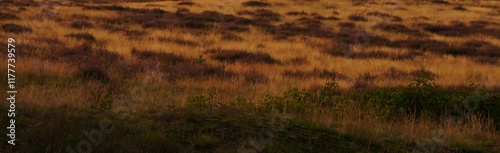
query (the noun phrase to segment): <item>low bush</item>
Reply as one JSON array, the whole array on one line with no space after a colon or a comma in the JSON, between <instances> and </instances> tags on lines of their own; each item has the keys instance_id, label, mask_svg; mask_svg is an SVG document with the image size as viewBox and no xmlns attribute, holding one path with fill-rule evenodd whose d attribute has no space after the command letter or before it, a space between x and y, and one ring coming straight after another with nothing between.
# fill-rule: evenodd
<instances>
[{"instance_id":1,"label":"low bush","mask_svg":"<svg viewBox=\"0 0 500 153\"><path fill-rule=\"evenodd\" d=\"M287 63L289 64L296 65L301 65L310 63L307 59L306 57L293 57L295 58L291 58L290 61L289 59Z\"/></svg>"},{"instance_id":2,"label":"low bush","mask_svg":"<svg viewBox=\"0 0 500 153\"><path fill-rule=\"evenodd\" d=\"M500 57L500 52L499 54L500 47L494 45L488 42L484 41L482 41L472 40L465 43L458 47L455 47L455 50L451 49L448 52L449 54L460 55L479 56L494 57Z\"/></svg>"},{"instance_id":3,"label":"low bush","mask_svg":"<svg viewBox=\"0 0 500 153\"><path fill-rule=\"evenodd\" d=\"M409 28L404 25L400 24L384 23L380 23L372 27L375 29L379 29L383 31L391 32L402 33L408 34L413 36L417 36L419 37L426 36L420 32L420 31L412 29Z\"/></svg>"},{"instance_id":4,"label":"low bush","mask_svg":"<svg viewBox=\"0 0 500 153\"><path fill-rule=\"evenodd\" d=\"M338 32L334 34L334 38L345 43L350 44L354 44L366 46L374 45L377 46L390 44L390 42L387 38L370 33L366 32L366 31L354 28L346 28L342 29Z\"/></svg>"},{"instance_id":5,"label":"low bush","mask_svg":"<svg viewBox=\"0 0 500 153\"><path fill-rule=\"evenodd\" d=\"M391 20L393 22L402 22L403 20L401 17L397 16L393 16Z\"/></svg>"},{"instance_id":6,"label":"low bush","mask_svg":"<svg viewBox=\"0 0 500 153\"><path fill-rule=\"evenodd\" d=\"M275 59L268 54L266 53L261 52L253 53L241 50L237 50L217 49L210 49L212 50L207 50L205 53L211 54L210 57L215 60L222 62L226 62L233 63L237 62L248 63L260 63L273 64L277 64L281 63L279 60Z\"/></svg>"},{"instance_id":7,"label":"low bush","mask_svg":"<svg viewBox=\"0 0 500 153\"><path fill-rule=\"evenodd\" d=\"M242 5L244 6L251 7L267 7L272 5L266 2L257 1L253 0L249 0L251 1L244 2Z\"/></svg>"},{"instance_id":8,"label":"low bush","mask_svg":"<svg viewBox=\"0 0 500 153\"><path fill-rule=\"evenodd\" d=\"M399 5L395 2L386 2L383 4L390 5Z\"/></svg>"},{"instance_id":9,"label":"low bush","mask_svg":"<svg viewBox=\"0 0 500 153\"><path fill-rule=\"evenodd\" d=\"M191 11L187 8L181 7L177 9L175 13L175 14L179 16L179 15L186 14L190 13Z\"/></svg>"},{"instance_id":10,"label":"low bush","mask_svg":"<svg viewBox=\"0 0 500 153\"><path fill-rule=\"evenodd\" d=\"M367 59L372 58L377 59L388 59L397 60L410 59L416 56L420 56L421 54L417 52L402 53L400 54L390 53L382 51L376 50L373 50L369 51L352 52L344 53L335 53L330 55L337 56L342 56L357 59Z\"/></svg>"},{"instance_id":11,"label":"low bush","mask_svg":"<svg viewBox=\"0 0 500 153\"><path fill-rule=\"evenodd\" d=\"M9 13L1 13L0 11L0 20L17 20L21 19L17 16L13 14Z\"/></svg>"},{"instance_id":12,"label":"low bush","mask_svg":"<svg viewBox=\"0 0 500 153\"><path fill-rule=\"evenodd\" d=\"M104 10L119 11L125 11L131 8L127 8L119 5L112 5L110 6L86 6L82 8L85 10Z\"/></svg>"},{"instance_id":13,"label":"low bush","mask_svg":"<svg viewBox=\"0 0 500 153\"><path fill-rule=\"evenodd\" d=\"M492 22L476 21L471 21L469 26L462 22L459 22L455 21L448 25L439 24L437 25L422 23L419 25L425 30L439 35L448 36L467 36L475 34L481 34L491 36L496 38L500 38L500 30L495 28L487 28L486 25L499 25Z\"/></svg>"},{"instance_id":14,"label":"low bush","mask_svg":"<svg viewBox=\"0 0 500 153\"><path fill-rule=\"evenodd\" d=\"M92 28L93 27L93 23L92 25L91 23L87 21L79 20L80 21L75 21L70 24L70 27L78 29L88 28Z\"/></svg>"},{"instance_id":15,"label":"low bush","mask_svg":"<svg viewBox=\"0 0 500 153\"><path fill-rule=\"evenodd\" d=\"M443 0L433 0L430 2L437 4L442 4L449 5L451 4L447 1Z\"/></svg>"},{"instance_id":16,"label":"low bush","mask_svg":"<svg viewBox=\"0 0 500 153\"><path fill-rule=\"evenodd\" d=\"M467 11L467 9L465 7L461 6L460 6L453 7L453 10L462 11Z\"/></svg>"},{"instance_id":17,"label":"low bush","mask_svg":"<svg viewBox=\"0 0 500 153\"><path fill-rule=\"evenodd\" d=\"M217 66L209 64L205 62L196 62L196 58L189 58L179 55L171 53L159 52L155 51L145 50L132 49L131 54L139 59L139 63L141 63L142 67L147 67L151 70L159 71L160 77L164 79L169 81L173 81L181 79L207 79L211 78L226 79L236 76L234 72L230 71L226 71L223 66Z\"/></svg>"},{"instance_id":18,"label":"low bush","mask_svg":"<svg viewBox=\"0 0 500 153\"><path fill-rule=\"evenodd\" d=\"M177 3L177 5L182 6L183 5L192 6L196 3L189 1L184 1Z\"/></svg>"},{"instance_id":19,"label":"low bush","mask_svg":"<svg viewBox=\"0 0 500 153\"><path fill-rule=\"evenodd\" d=\"M315 19L324 20L333 21L340 20L340 18L334 16L330 16L325 18L319 18L316 16L315 15Z\"/></svg>"},{"instance_id":20,"label":"low bush","mask_svg":"<svg viewBox=\"0 0 500 153\"><path fill-rule=\"evenodd\" d=\"M334 83L327 83L326 85L318 89L312 90L307 90L303 89L293 88L287 91L281 96L267 96L263 101L265 109L272 111L276 111L279 113L288 113L292 112L298 114L305 114L317 112L320 108L325 111L330 110L335 110L343 102L340 94L339 94L338 84Z\"/></svg>"},{"instance_id":21,"label":"low bush","mask_svg":"<svg viewBox=\"0 0 500 153\"><path fill-rule=\"evenodd\" d=\"M463 23L459 22L456 22L450 25L437 25L427 24L425 23L420 25L424 30L441 35L448 36L466 36L476 32L479 29L474 29L467 26Z\"/></svg>"},{"instance_id":22,"label":"low bush","mask_svg":"<svg viewBox=\"0 0 500 153\"><path fill-rule=\"evenodd\" d=\"M239 11L238 10L237 15L254 15L256 14L252 11L246 10L241 10L243 11Z\"/></svg>"},{"instance_id":23,"label":"low bush","mask_svg":"<svg viewBox=\"0 0 500 153\"><path fill-rule=\"evenodd\" d=\"M69 37L74 38L78 40L84 40L90 42L95 42L96 39L95 38L92 34L88 33L71 33L66 35L65 36L65 37Z\"/></svg>"},{"instance_id":24,"label":"low bush","mask_svg":"<svg viewBox=\"0 0 500 153\"><path fill-rule=\"evenodd\" d=\"M226 71L223 66L217 66L205 63L199 64L194 62L194 59L190 59L189 62L185 62L173 65L171 64L164 64L159 66L158 69L162 74L162 77L168 80L172 81L189 78L194 79L202 79L202 80L211 78L224 79L229 79L238 75L231 71Z\"/></svg>"},{"instance_id":25,"label":"low bush","mask_svg":"<svg viewBox=\"0 0 500 153\"><path fill-rule=\"evenodd\" d=\"M338 42L333 42L323 49L323 53L334 56L337 56L350 57L350 54L352 54L351 46L349 44Z\"/></svg>"},{"instance_id":26,"label":"low bush","mask_svg":"<svg viewBox=\"0 0 500 153\"><path fill-rule=\"evenodd\" d=\"M282 16L278 13L276 13L270 10L264 9L258 9L253 12L256 14L252 15L256 18L254 19L258 19L263 20L261 19L272 21L280 21L281 17Z\"/></svg>"},{"instance_id":27,"label":"low bush","mask_svg":"<svg viewBox=\"0 0 500 153\"><path fill-rule=\"evenodd\" d=\"M90 44L83 44L69 48L62 48L57 50L53 53L47 55L50 59L58 61L62 61L72 63L78 65L96 65L104 67L109 65L123 58L119 55L108 51L103 49L97 49L93 48Z\"/></svg>"},{"instance_id":28,"label":"low bush","mask_svg":"<svg viewBox=\"0 0 500 153\"><path fill-rule=\"evenodd\" d=\"M143 28L150 28L161 29L165 29L169 27L171 23L171 22L164 20L159 19L157 20L153 20L146 22L145 21L142 25Z\"/></svg>"},{"instance_id":29,"label":"low bush","mask_svg":"<svg viewBox=\"0 0 500 153\"><path fill-rule=\"evenodd\" d=\"M499 65L500 63L500 59L498 57L482 56L475 56L471 58L473 59L472 60L478 63L485 64L495 65Z\"/></svg>"},{"instance_id":30,"label":"low bush","mask_svg":"<svg viewBox=\"0 0 500 153\"><path fill-rule=\"evenodd\" d=\"M157 63L174 65L176 64L185 63L189 62L189 60L183 56L172 53L160 52L148 50L142 50L132 49L131 51L131 55L132 55L143 61Z\"/></svg>"},{"instance_id":31,"label":"low bush","mask_svg":"<svg viewBox=\"0 0 500 153\"><path fill-rule=\"evenodd\" d=\"M364 22L368 20L368 19L363 16L364 15L358 14L351 14L348 18L349 20L354 21L362 21Z\"/></svg>"},{"instance_id":32,"label":"low bush","mask_svg":"<svg viewBox=\"0 0 500 153\"><path fill-rule=\"evenodd\" d=\"M147 33L149 32L144 31L132 30L125 30L124 33L127 38L131 40L139 40L143 37L149 34Z\"/></svg>"},{"instance_id":33,"label":"low bush","mask_svg":"<svg viewBox=\"0 0 500 153\"><path fill-rule=\"evenodd\" d=\"M222 29L220 30L227 31L240 32L244 32L249 31L249 28L247 26L238 24L234 22L228 22L226 23L221 23L220 28Z\"/></svg>"},{"instance_id":34,"label":"low bush","mask_svg":"<svg viewBox=\"0 0 500 153\"><path fill-rule=\"evenodd\" d=\"M303 11L300 12L296 11L289 11L291 12L287 12L286 15L293 16L304 16L309 14Z\"/></svg>"},{"instance_id":35,"label":"low bush","mask_svg":"<svg viewBox=\"0 0 500 153\"><path fill-rule=\"evenodd\" d=\"M450 45L448 43L440 41L428 39L409 39L405 40L397 40L392 42L390 46L394 47L407 48L420 50L429 51L443 51L448 49Z\"/></svg>"},{"instance_id":36,"label":"low bush","mask_svg":"<svg viewBox=\"0 0 500 153\"><path fill-rule=\"evenodd\" d=\"M169 42L174 43L180 45L195 47L201 45L198 42L189 40L186 40L178 38L171 38L163 37L159 37L157 40L161 42Z\"/></svg>"},{"instance_id":37,"label":"low bush","mask_svg":"<svg viewBox=\"0 0 500 153\"><path fill-rule=\"evenodd\" d=\"M109 78L106 72L102 67L94 66L85 66L87 67L82 67L78 68L78 70L75 75L78 79L79 78L86 80L93 80L105 82L109 81Z\"/></svg>"},{"instance_id":38,"label":"low bush","mask_svg":"<svg viewBox=\"0 0 500 153\"><path fill-rule=\"evenodd\" d=\"M399 119L403 116L410 118L430 117L434 119L438 122L442 119L466 117L466 115L475 114L479 116L483 119L493 119L497 124L500 123L500 106L498 93L492 92L488 92L476 85L466 86L460 87L444 88L437 86L434 82L434 78L429 75L424 74L414 77L413 82L405 86L390 88L383 88L343 92L338 89L338 84L334 83L328 83L324 86L318 87L311 90L307 90L294 88L284 92L282 96L269 96L265 98L264 103L266 108L270 110L275 110L279 112L292 112L302 114L312 113L319 109L324 111L344 108L352 102L356 102L358 108L369 111L375 110L379 113L379 117L388 118ZM375 78L369 74L364 74L357 78L369 82Z\"/></svg>"},{"instance_id":39,"label":"low bush","mask_svg":"<svg viewBox=\"0 0 500 153\"><path fill-rule=\"evenodd\" d=\"M15 24L3 24L2 27L2 29L6 32L14 33L17 34L29 32L32 32L32 29L28 27L23 26Z\"/></svg>"},{"instance_id":40,"label":"low bush","mask_svg":"<svg viewBox=\"0 0 500 153\"><path fill-rule=\"evenodd\" d=\"M231 41L242 41L245 40L241 37L237 35L230 32L223 32L221 38L222 40Z\"/></svg>"},{"instance_id":41,"label":"low bush","mask_svg":"<svg viewBox=\"0 0 500 153\"><path fill-rule=\"evenodd\" d=\"M500 25L500 24L493 22L486 21L480 20L473 20L475 21L471 21L469 22L470 26L470 27L477 28L485 28L486 26L495 25Z\"/></svg>"},{"instance_id":42,"label":"low bush","mask_svg":"<svg viewBox=\"0 0 500 153\"><path fill-rule=\"evenodd\" d=\"M149 14L162 14L167 13L166 11L159 9L141 9L126 7L124 7L120 5L104 5L100 6L84 6L83 9L86 10L100 10L115 11L132 13Z\"/></svg>"},{"instance_id":43,"label":"low bush","mask_svg":"<svg viewBox=\"0 0 500 153\"><path fill-rule=\"evenodd\" d=\"M355 28L356 26L354 23L350 22L339 22L338 25L342 28Z\"/></svg>"},{"instance_id":44,"label":"low bush","mask_svg":"<svg viewBox=\"0 0 500 153\"><path fill-rule=\"evenodd\" d=\"M91 19L90 18L89 16L81 14L72 14L70 17L74 19L87 20Z\"/></svg>"},{"instance_id":45,"label":"low bush","mask_svg":"<svg viewBox=\"0 0 500 153\"><path fill-rule=\"evenodd\" d=\"M311 71L292 70L285 70L282 74L283 76L293 78L301 79L315 77L319 78L332 79L332 80L339 79L346 79L347 77L345 75L335 71L331 70L323 70L315 69Z\"/></svg>"},{"instance_id":46,"label":"low bush","mask_svg":"<svg viewBox=\"0 0 500 153\"><path fill-rule=\"evenodd\" d=\"M464 87L458 87L451 89L441 88L436 85L432 76L426 75L420 75L415 78L413 83L411 83L406 87L390 89L381 89L361 94L356 96L366 101L369 107L374 108L378 108L384 116L397 117L395 116L401 115L419 117L423 115L430 116L438 119L461 116L463 117L472 113L486 118L493 119L498 123L500 117L500 113L497 113L500 108L499 99L492 93L486 92L476 86Z\"/></svg>"},{"instance_id":47,"label":"low bush","mask_svg":"<svg viewBox=\"0 0 500 153\"><path fill-rule=\"evenodd\" d=\"M458 44L453 46L448 44L448 43L435 40L425 39L409 39L407 40L399 40L392 42L390 46L395 47L407 48L434 52L434 53L454 55L473 56L497 57L500 57L500 53L496 52L500 49L500 47L494 45L488 42L482 41L477 41L475 40L469 41L463 44Z\"/></svg>"},{"instance_id":48,"label":"low bush","mask_svg":"<svg viewBox=\"0 0 500 153\"><path fill-rule=\"evenodd\" d=\"M388 13L383 13L378 11L374 11L372 12L368 12L367 15L369 16L373 16L387 18L392 16L392 15Z\"/></svg>"},{"instance_id":49,"label":"low bush","mask_svg":"<svg viewBox=\"0 0 500 153\"><path fill-rule=\"evenodd\" d=\"M250 71L252 72L247 72L243 74L244 79L245 83L256 84L263 84L268 82L269 80L267 76L266 75L256 71Z\"/></svg>"}]
</instances>

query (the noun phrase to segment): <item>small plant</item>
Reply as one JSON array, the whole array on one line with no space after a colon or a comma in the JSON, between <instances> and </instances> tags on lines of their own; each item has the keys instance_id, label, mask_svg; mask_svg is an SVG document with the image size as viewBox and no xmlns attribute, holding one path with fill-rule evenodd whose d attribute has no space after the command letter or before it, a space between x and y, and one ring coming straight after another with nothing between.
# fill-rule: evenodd
<instances>
[{"instance_id":1,"label":"small plant","mask_svg":"<svg viewBox=\"0 0 500 153\"><path fill-rule=\"evenodd\" d=\"M111 109L113 105L113 100L108 96L107 96L101 100L100 103L100 108L103 110L111 110Z\"/></svg>"},{"instance_id":2,"label":"small plant","mask_svg":"<svg viewBox=\"0 0 500 153\"><path fill-rule=\"evenodd\" d=\"M106 72L106 71L99 67L95 66L88 66L86 67L80 68L78 72L76 73L76 77L86 80L94 80L99 81L106 82L110 79L109 78Z\"/></svg>"},{"instance_id":3,"label":"small plant","mask_svg":"<svg viewBox=\"0 0 500 153\"><path fill-rule=\"evenodd\" d=\"M467 11L467 9L465 7L461 6L457 6L453 8L453 10L462 11Z\"/></svg>"},{"instance_id":4,"label":"small plant","mask_svg":"<svg viewBox=\"0 0 500 153\"><path fill-rule=\"evenodd\" d=\"M202 55L198 55L200 56L195 60L196 63L201 64L205 62L207 60L205 59L204 59Z\"/></svg>"},{"instance_id":5,"label":"small plant","mask_svg":"<svg viewBox=\"0 0 500 153\"><path fill-rule=\"evenodd\" d=\"M113 100L109 97L109 95L101 99L98 103L94 103L90 106L92 109L107 110L111 110L113 104Z\"/></svg>"}]
</instances>

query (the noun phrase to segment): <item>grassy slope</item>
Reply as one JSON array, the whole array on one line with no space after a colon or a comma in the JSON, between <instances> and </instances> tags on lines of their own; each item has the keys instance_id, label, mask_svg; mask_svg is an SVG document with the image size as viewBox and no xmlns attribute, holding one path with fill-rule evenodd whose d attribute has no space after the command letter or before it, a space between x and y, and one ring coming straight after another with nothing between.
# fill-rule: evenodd
<instances>
[{"instance_id":1,"label":"grassy slope","mask_svg":"<svg viewBox=\"0 0 500 153\"><path fill-rule=\"evenodd\" d=\"M22 47L17 70L20 95L18 106L19 145L14 148L0 144L0 152L66 152L66 145L75 146L85 138L84 130L98 129L99 122L109 118L115 128L93 151L98 152L286 152L407 152L411 151L432 152L498 152L500 139L497 131L498 123L485 114L491 113L498 116L498 103L483 103L479 102L498 100L499 73L498 56L490 57L491 64L476 61L474 56L442 54L438 52L417 50L424 54L403 60L376 57L369 53L367 58L356 58L326 55L323 51L330 43L335 44L339 40L294 36L285 41L277 39L255 26L250 26L248 31L232 33L243 38L242 42L223 40L224 34L214 28L201 35L194 29L173 28L161 29L143 27L142 23L131 23L126 25L106 23L128 14L142 14L136 12L100 10L86 10L79 6L48 6L42 3L40 7L27 5L25 10L15 14L21 19L3 20L1 24L12 23L33 28L32 32L16 34L0 31L0 37L13 36L20 40L18 45ZM370 28L381 22L390 22L387 18L363 15L373 11L390 12L403 18L402 24L428 35L426 39L436 40L454 45L476 40L484 41L494 46L500 46L500 40L488 34L451 37L436 34L413 25L422 22L433 24L446 24L455 20L466 22L479 20L498 21L498 9L489 6L498 6L498 2L491 1L469 2L455 2L451 5L440 5L416 1L400 2L396 5L387 5L383 2L353 6L353 1L272 1L272 7L265 8L281 14L282 20L272 25L277 26L285 22L296 22L297 17L284 15L290 11L303 10L308 13L339 17L340 21L322 21L325 27L338 31L340 22L353 22L359 28L394 41L412 38L406 34ZM164 11L174 12L180 8L189 8L195 17L207 9L232 14L244 10L255 10L260 8L243 7L240 1L225 0L221 1L196 1L194 6L179 6L177 1L169 1L138 3L119 3L125 7L150 9L158 7ZM437 120L432 117L415 118L412 114L385 116L386 112L396 112L401 108L413 108L404 98L420 99L412 94L424 96L422 103L436 116L458 105L458 122L453 119ZM218 61L205 51L217 48L243 52L250 54L262 51L285 64L268 64L249 58L250 63L240 62L233 63ZM423 70L437 75L436 83L441 86L438 91L431 90L401 91L411 80L411 74L416 70ZM374 50L395 55L410 53L411 48L351 44L355 53ZM329 94L335 99L322 99L324 95L312 95L289 88L297 87L310 90L324 87L324 82L338 82L342 89ZM98 54L87 54L83 44L90 43L65 36L66 34L87 33L96 40L90 42L91 50L108 50L101 54L113 57L115 53L122 58L111 60ZM79 66L95 64L111 65L93 72L104 71L107 81L91 80L82 75ZM173 59L183 61L182 57L191 58L184 63L190 72L170 75L172 67L166 71L154 70L166 65ZM235 72L233 77L220 79L197 75L198 70L212 68L216 73ZM132 48L152 51L166 59L143 58L130 53ZM36 20L31 20L42 8L59 13L60 20L48 17ZM87 16L93 27L80 29L71 27L71 23ZM355 22L348 19L350 14L361 14L368 18L368 22ZM461 112L471 110L468 102L476 100L485 108L473 108L471 117ZM122 119L115 113L125 107L131 115ZM468 86L471 82L481 83L482 87L462 89L456 86ZM201 55L207 60L198 66L191 60ZM469 11L456 11L451 9L459 3L465 6ZM345 75L344 79L330 78L331 73ZM303 64L289 64L292 59L305 60ZM298 77L283 74L299 70ZM134 71L145 65L153 70ZM106 26L127 31L112 32ZM0 114L5 114L6 105L1 104ZM363 86L360 90L351 89L356 85ZM180 59L167 53L181 54ZM224 67L222 72L212 65ZM6 116L0 115L3 126ZM497 25L490 25L486 27L499 29ZM0 135L5 135L6 130L0 130ZM22 10L18 5L11 8ZM486 93L476 94L475 90ZM422 17L430 17L426 22ZM140 36L141 31L147 35ZM340 13L334 16L333 11Z\"/></svg>"},{"instance_id":2,"label":"grassy slope","mask_svg":"<svg viewBox=\"0 0 500 153\"><path fill-rule=\"evenodd\" d=\"M24 110L18 114L18 130L24 131L19 134L16 147L4 146L0 148L4 152L65 152L65 148L69 145L74 148L81 140L86 139L82 131L90 131L99 128L99 123L102 119L110 122L114 129L104 137L102 143L92 148L96 152L228 152L247 151L270 152L381 152L387 151L396 152L405 152L413 150L414 146L405 146L399 143L391 142L380 144L351 135L342 135L336 132L320 126L297 122L292 120L260 114L248 112L241 113L234 110L222 110L213 111L190 109L173 109L169 111L134 114L123 120L112 112L89 110L74 110L66 108L55 108L47 110Z\"/></svg>"}]
</instances>

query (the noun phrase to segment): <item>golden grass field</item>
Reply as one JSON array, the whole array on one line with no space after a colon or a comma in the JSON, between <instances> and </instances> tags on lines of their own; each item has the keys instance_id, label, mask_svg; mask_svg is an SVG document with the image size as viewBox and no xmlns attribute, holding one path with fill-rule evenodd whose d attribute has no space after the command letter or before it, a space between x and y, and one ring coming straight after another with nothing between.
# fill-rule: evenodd
<instances>
[{"instance_id":1,"label":"golden grass field","mask_svg":"<svg viewBox=\"0 0 500 153\"><path fill-rule=\"evenodd\" d=\"M156 1L100 0L44 1L0 1L0 14L2 46L7 46L6 38L15 38L17 46L16 72L19 96L17 105L21 114L24 135L19 138L25 145L0 147L0 152L66 152L66 148L84 136L70 136L63 134L50 134L48 128L63 131L68 130L62 122L56 125L48 124L62 119L49 112L59 109L78 114L74 118L83 120L68 123L80 125L88 118L85 114L100 116L88 120L97 120L125 107L132 115L129 119L144 124L141 128L156 127L156 115L176 109L173 114L178 114L218 110L236 118L235 124L248 121L241 114L271 116L275 110L269 111L267 106L278 107L269 97L284 98L284 107L277 110L282 118L310 126L310 138L319 128L342 135L340 141L352 141L355 145L343 151L336 150L337 145L317 147L323 152L499 152L500 138L497 121L492 113L499 106L500 76L500 2L485 0L466 1L450 0L409 0L403 1L381 0L201 0L184 1L176 0ZM458 121L451 119L440 119L412 113L388 117L380 113L379 107L370 105L378 97L357 98L350 94L403 88L414 82L421 73L432 77L437 89L451 95L454 105L443 104L439 111L447 112L464 103L466 112ZM116 133L102 144L94 147L94 152L165 152L243 152L234 144L211 131L186 144L169 138L155 139L165 131L155 129L143 146L114 145L144 138L131 136L123 140L116 137ZM326 88L325 83L337 84L332 101L343 101L330 107L310 104L293 94L290 98L299 102L294 109L286 94L293 89L303 89L307 93ZM302 140L285 139L267 142L261 147L255 147L254 152L304 152L319 151L303 149L318 144L286 146L289 142L298 143ZM479 98L454 91L463 88L467 91L483 91L488 104L471 110L463 100ZM23 139L23 136L41 138L45 136L54 138L52 146L43 146L44 142L34 139ZM163 149L158 140L167 143L178 149ZM211 147L196 147L198 143L207 144ZM120 121L118 125L136 127ZM488 115L476 113L485 109ZM232 104L244 101L241 107ZM1 61L7 61L6 56L0 56ZM189 103L203 103L195 107ZM1 71L7 73L4 66Z\"/></svg>"}]
</instances>

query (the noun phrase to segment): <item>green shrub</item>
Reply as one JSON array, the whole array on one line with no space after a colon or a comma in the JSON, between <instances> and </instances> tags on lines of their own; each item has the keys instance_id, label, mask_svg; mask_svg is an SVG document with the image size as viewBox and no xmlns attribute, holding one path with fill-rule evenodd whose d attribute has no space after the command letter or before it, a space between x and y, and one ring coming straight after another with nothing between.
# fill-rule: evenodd
<instances>
[{"instance_id":1,"label":"green shrub","mask_svg":"<svg viewBox=\"0 0 500 153\"><path fill-rule=\"evenodd\" d=\"M350 98L361 100L366 102L365 109L377 109L382 116L392 117L396 117L399 115L403 115L419 117L425 114L435 118L464 117L468 114L474 114L500 121L500 100L492 93L485 92L484 90L480 89L478 85L473 84L467 87L462 87L444 88L437 86L434 82L433 76L428 74L422 74L416 77L412 83L405 87L394 88L390 89L381 89L365 92L357 92L350 94Z\"/></svg>"},{"instance_id":2,"label":"green shrub","mask_svg":"<svg viewBox=\"0 0 500 153\"><path fill-rule=\"evenodd\" d=\"M339 86L335 83L328 83L324 86L310 90L294 88L287 91L281 96L267 96L264 102L264 109L268 111L276 111L280 113L285 113L306 114L321 111L335 112L337 110L344 109L351 104L345 101L356 101L361 102L359 108L369 111L373 110L378 111L381 117L396 118L403 116L418 118L424 116L431 117L437 120L449 118L460 118L465 119L466 115L473 114L479 115L484 119L488 118L493 119L496 123L500 123L500 100L497 92L487 92L478 85L473 83L469 86L443 88L435 84L434 74L426 73L419 73L412 82L406 86L391 88L383 88L368 90L362 90L349 92L342 94L337 90Z\"/></svg>"},{"instance_id":3,"label":"green shrub","mask_svg":"<svg viewBox=\"0 0 500 153\"><path fill-rule=\"evenodd\" d=\"M92 104L91 107L93 109L107 110L111 110L113 106L113 100L108 96L104 97L104 98L100 100L98 104Z\"/></svg>"}]
</instances>

